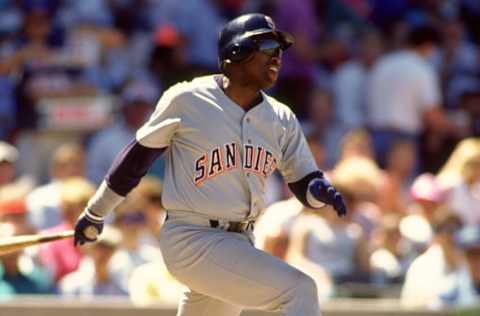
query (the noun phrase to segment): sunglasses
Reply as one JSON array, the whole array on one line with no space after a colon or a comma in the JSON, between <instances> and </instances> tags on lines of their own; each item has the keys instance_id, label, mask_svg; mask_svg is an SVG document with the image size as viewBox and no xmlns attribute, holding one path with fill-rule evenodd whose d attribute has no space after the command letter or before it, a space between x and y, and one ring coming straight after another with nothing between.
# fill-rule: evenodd
<instances>
[{"instance_id":1,"label":"sunglasses","mask_svg":"<svg viewBox=\"0 0 480 316\"><path fill-rule=\"evenodd\" d=\"M256 41L257 46L257 50L271 57L278 56L280 56L283 51L283 45L278 41L274 39L262 39Z\"/></svg>"}]
</instances>

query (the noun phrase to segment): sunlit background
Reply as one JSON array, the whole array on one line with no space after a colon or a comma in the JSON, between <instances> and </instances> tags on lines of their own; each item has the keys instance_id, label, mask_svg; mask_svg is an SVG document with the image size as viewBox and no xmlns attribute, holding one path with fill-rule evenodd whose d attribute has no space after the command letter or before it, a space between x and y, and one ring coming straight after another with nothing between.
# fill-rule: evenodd
<instances>
[{"instance_id":1,"label":"sunlit background","mask_svg":"<svg viewBox=\"0 0 480 316\"><path fill-rule=\"evenodd\" d=\"M440 316L442 312L478 306L480 279L480 0L49 0L0 0L0 237L70 230L116 155L149 116L162 93L173 84L217 71L217 34L225 22L243 13L260 12L272 16L279 29L293 33L297 43L285 53L279 81L269 93L291 107L298 117L319 166L343 194L351 211L345 219L338 219L333 211L312 212L295 201L277 173L267 182L268 209L256 224L257 246L303 270L316 280L325 315L365 315L381 308L389 316L401 310L427 311ZM111 217L100 241L90 246L76 249L68 239L0 257L0 316L3 302L5 315L18 315L23 296L47 298L41 308L48 315L60 299L75 306L84 300L112 308L124 306L126 315L137 314L136 307L156 306L152 314L173 315L182 288L164 268L157 237L165 214L161 204L163 161L159 159L141 183Z\"/></svg>"}]
</instances>

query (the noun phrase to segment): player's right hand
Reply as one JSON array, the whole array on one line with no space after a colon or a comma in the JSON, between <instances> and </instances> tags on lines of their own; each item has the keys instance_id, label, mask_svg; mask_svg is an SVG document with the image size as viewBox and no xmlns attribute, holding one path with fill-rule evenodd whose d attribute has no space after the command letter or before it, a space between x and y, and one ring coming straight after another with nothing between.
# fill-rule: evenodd
<instances>
[{"instance_id":1,"label":"player's right hand","mask_svg":"<svg viewBox=\"0 0 480 316\"><path fill-rule=\"evenodd\" d=\"M74 231L74 246L82 245L88 242L92 242L96 241L98 235L103 231L104 221L103 217L97 215L86 209L79 217L76 223Z\"/></svg>"}]
</instances>

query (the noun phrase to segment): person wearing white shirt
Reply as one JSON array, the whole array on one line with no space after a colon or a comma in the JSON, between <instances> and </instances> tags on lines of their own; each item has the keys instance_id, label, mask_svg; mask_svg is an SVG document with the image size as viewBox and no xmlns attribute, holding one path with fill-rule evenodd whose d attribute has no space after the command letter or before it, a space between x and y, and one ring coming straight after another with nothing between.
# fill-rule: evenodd
<instances>
[{"instance_id":1,"label":"person wearing white shirt","mask_svg":"<svg viewBox=\"0 0 480 316\"><path fill-rule=\"evenodd\" d=\"M442 102L438 76L427 60L434 51L437 44L440 40L440 36L435 29L429 26L421 26L411 30L408 36L408 45L406 49L389 54L379 60L372 70L367 91L367 124L371 130L375 148L380 164L384 165L385 155L394 141L407 139L417 141L418 137L423 130L442 131L442 134L454 130L453 125L446 118L440 106Z\"/></svg>"},{"instance_id":2,"label":"person wearing white shirt","mask_svg":"<svg viewBox=\"0 0 480 316\"><path fill-rule=\"evenodd\" d=\"M461 226L461 222L460 218L452 213L446 212L436 212L433 224L435 234L431 246L421 255L414 260L407 271L405 282L402 289L401 298L402 303L408 306L425 307L435 309L442 308L448 306L467 306L475 303L476 297L473 281L465 255L463 251L455 242L455 236L460 230Z\"/></svg>"}]
</instances>

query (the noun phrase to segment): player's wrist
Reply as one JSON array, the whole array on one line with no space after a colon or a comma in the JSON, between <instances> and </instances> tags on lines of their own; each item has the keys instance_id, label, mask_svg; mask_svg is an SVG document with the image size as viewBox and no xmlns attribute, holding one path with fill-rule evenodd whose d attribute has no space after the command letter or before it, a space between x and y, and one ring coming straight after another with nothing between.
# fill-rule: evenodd
<instances>
[{"instance_id":1,"label":"player's wrist","mask_svg":"<svg viewBox=\"0 0 480 316\"><path fill-rule=\"evenodd\" d=\"M104 221L104 217L100 215L95 214L94 212L87 208L84 210L84 214L90 221L98 223L103 223Z\"/></svg>"},{"instance_id":2,"label":"player's wrist","mask_svg":"<svg viewBox=\"0 0 480 316\"><path fill-rule=\"evenodd\" d=\"M109 188L105 180L104 180L94 195L89 201L86 208L92 214L102 218L102 220L106 216L122 202L126 198L119 195Z\"/></svg>"}]
</instances>

